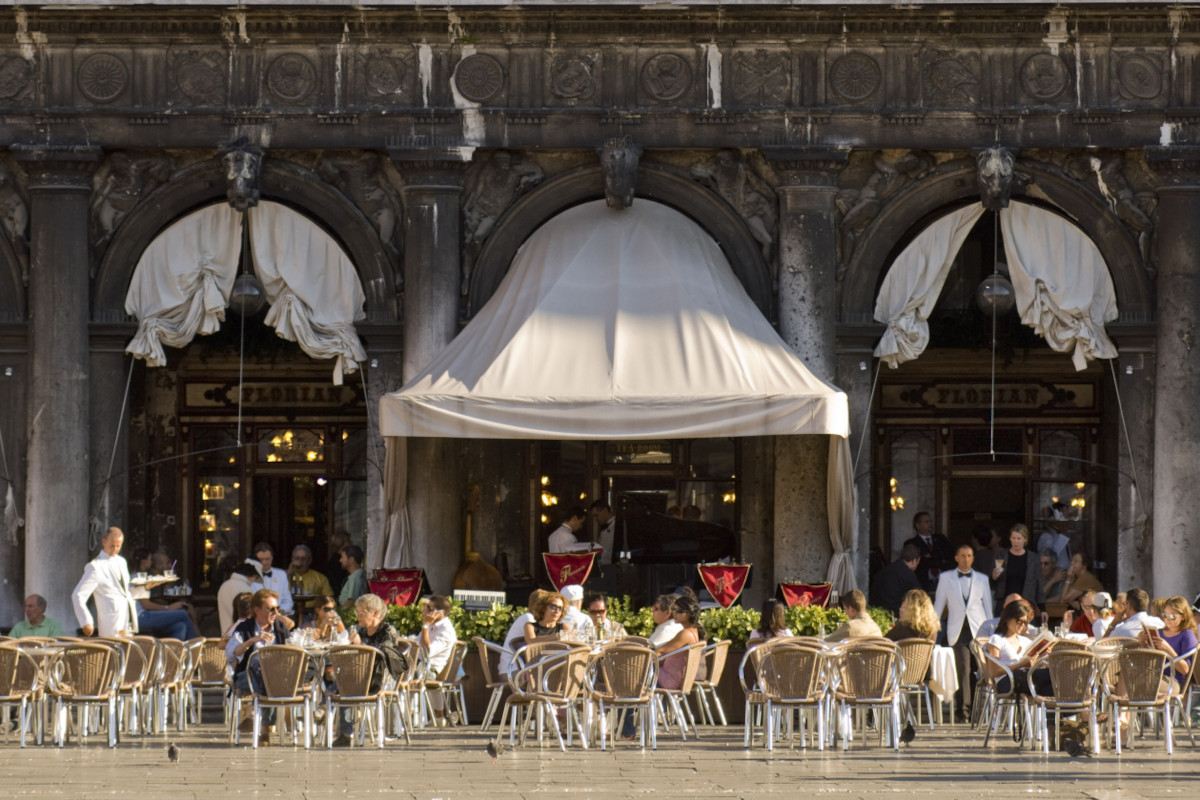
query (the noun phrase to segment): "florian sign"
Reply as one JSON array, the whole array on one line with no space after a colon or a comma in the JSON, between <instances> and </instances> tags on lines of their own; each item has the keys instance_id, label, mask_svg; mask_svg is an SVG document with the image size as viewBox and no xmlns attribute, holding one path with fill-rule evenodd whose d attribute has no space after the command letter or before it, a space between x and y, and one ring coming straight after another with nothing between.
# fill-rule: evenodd
<instances>
[{"instance_id":1,"label":"florian sign","mask_svg":"<svg viewBox=\"0 0 1200 800\"><path fill-rule=\"evenodd\" d=\"M362 413L364 401L361 387L353 385L333 385L326 381L246 381L239 386L236 380L226 383L207 381L186 382L183 391L183 404L187 410L194 412L236 410L240 398L243 409L294 411L310 411L315 413L346 412Z\"/></svg>"},{"instance_id":2,"label":"florian sign","mask_svg":"<svg viewBox=\"0 0 1200 800\"><path fill-rule=\"evenodd\" d=\"M893 384L882 387L880 394L880 411L884 413L906 412L973 413L994 407L998 412L1023 414L1064 412L1073 413L1097 411L1097 386L1090 381L1070 382L1033 381L998 381L994 385L987 381L952 381L911 384Z\"/></svg>"}]
</instances>

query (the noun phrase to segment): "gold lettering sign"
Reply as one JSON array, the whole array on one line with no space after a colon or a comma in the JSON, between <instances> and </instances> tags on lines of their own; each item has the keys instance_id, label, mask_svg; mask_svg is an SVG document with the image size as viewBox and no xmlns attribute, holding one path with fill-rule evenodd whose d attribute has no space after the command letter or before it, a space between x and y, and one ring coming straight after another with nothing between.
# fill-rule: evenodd
<instances>
[{"instance_id":1,"label":"gold lettering sign","mask_svg":"<svg viewBox=\"0 0 1200 800\"><path fill-rule=\"evenodd\" d=\"M320 410L359 409L363 407L361 388L352 384L339 386L324 382L255 382L247 381L239 387L236 382L222 383L197 381L188 383L185 388L184 404L192 410L212 410L236 408L239 400L244 408L298 408Z\"/></svg>"},{"instance_id":2,"label":"gold lettering sign","mask_svg":"<svg viewBox=\"0 0 1200 800\"><path fill-rule=\"evenodd\" d=\"M1096 386L1090 382L1066 383L1033 381L1017 382L998 382L994 386L989 382L942 382L927 384L893 384L882 387L880 393L880 407L882 411L973 411L995 407L998 411L1017 412L1048 411L1075 411L1094 410L1096 403Z\"/></svg>"}]
</instances>

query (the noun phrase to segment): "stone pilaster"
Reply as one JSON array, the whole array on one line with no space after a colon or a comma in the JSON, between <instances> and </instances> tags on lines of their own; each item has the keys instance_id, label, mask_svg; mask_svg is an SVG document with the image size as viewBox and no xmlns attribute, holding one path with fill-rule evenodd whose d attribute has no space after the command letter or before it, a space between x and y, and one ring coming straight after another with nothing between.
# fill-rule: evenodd
<instances>
[{"instance_id":1,"label":"stone pilaster","mask_svg":"<svg viewBox=\"0 0 1200 800\"><path fill-rule=\"evenodd\" d=\"M1196 399L1200 394L1200 324L1196 315L1200 305L1200 161L1200 148L1174 148L1150 154L1160 175L1157 231L1157 368L1155 372L1154 417L1154 499L1151 517L1153 585L1147 587L1153 597L1194 593L1196 576L1200 574L1200 496L1194 485L1196 453L1200 452L1200 416L1196 412Z\"/></svg>"},{"instance_id":2,"label":"stone pilaster","mask_svg":"<svg viewBox=\"0 0 1200 800\"><path fill-rule=\"evenodd\" d=\"M461 272L461 196L466 167L472 155L471 148L389 150L404 181L402 196L404 207L404 349L401 363L403 383L415 377L456 336ZM461 441L452 439L415 439L408 439L408 507L416 565L425 569L434 592L450 593L453 576L461 560L467 490L461 476Z\"/></svg>"},{"instance_id":3,"label":"stone pilaster","mask_svg":"<svg viewBox=\"0 0 1200 800\"><path fill-rule=\"evenodd\" d=\"M129 535L134 532L127 530L128 465L129 445L128 438L130 411L125 392L130 373L131 357L125 353L125 347L136 332L134 324L93 324L90 331L90 370L89 393L90 415L90 515L106 525L121 527ZM104 507L104 496L106 481L108 490L108 507ZM182 560L187 554L177 553Z\"/></svg>"},{"instance_id":4,"label":"stone pilaster","mask_svg":"<svg viewBox=\"0 0 1200 800\"><path fill-rule=\"evenodd\" d=\"M837 173L845 165L846 151L795 147L771 149L764 152L781 179L777 191L779 208L778 318L780 335L816 376L832 381L836 370L835 342L836 284L835 198L837 189ZM774 582L789 578L823 580L833 551L828 532L827 493L828 443L826 437L794 436L776 438L773 549Z\"/></svg>"},{"instance_id":5,"label":"stone pilaster","mask_svg":"<svg viewBox=\"0 0 1200 800\"><path fill-rule=\"evenodd\" d=\"M25 590L45 596L49 602L48 614L61 619L68 630L75 627L69 596L89 556L88 538L89 484L89 312L88 235L90 176L101 154L96 147L14 147L12 152L27 172L30 213L28 438L26 507Z\"/></svg>"},{"instance_id":6,"label":"stone pilaster","mask_svg":"<svg viewBox=\"0 0 1200 800\"><path fill-rule=\"evenodd\" d=\"M372 569L382 566L383 537L386 527L384 508L382 465L386 464L386 453L383 439L380 435L379 402L383 395L402 386L403 331L400 323L375 323L361 322L356 327L367 353L367 360L360 368L364 370L368 416L368 464L380 466L380 471L368 466L367 485L367 541L365 551L368 567Z\"/></svg>"}]
</instances>

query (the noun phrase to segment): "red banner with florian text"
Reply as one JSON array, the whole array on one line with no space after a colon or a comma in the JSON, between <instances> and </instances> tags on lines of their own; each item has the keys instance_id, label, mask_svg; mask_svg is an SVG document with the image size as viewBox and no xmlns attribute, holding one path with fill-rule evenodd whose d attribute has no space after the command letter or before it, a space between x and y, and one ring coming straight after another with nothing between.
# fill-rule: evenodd
<instances>
[{"instance_id":1,"label":"red banner with florian text","mask_svg":"<svg viewBox=\"0 0 1200 800\"><path fill-rule=\"evenodd\" d=\"M380 597L389 605L406 606L411 605L419 598L422 585L421 577L391 580L372 580L368 582L370 592Z\"/></svg>"},{"instance_id":2,"label":"red banner with florian text","mask_svg":"<svg viewBox=\"0 0 1200 800\"><path fill-rule=\"evenodd\" d=\"M583 585L589 576L597 553L594 551L577 553L543 553L544 564L550 579L556 590L560 590L564 586L574 584Z\"/></svg>"},{"instance_id":3,"label":"red banner with florian text","mask_svg":"<svg viewBox=\"0 0 1200 800\"><path fill-rule=\"evenodd\" d=\"M723 608L727 608L735 602L742 592L747 581L751 565L747 564L742 565L718 563L697 565L702 581L713 597Z\"/></svg>"},{"instance_id":4,"label":"red banner with florian text","mask_svg":"<svg viewBox=\"0 0 1200 800\"><path fill-rule=\"evenodd\" d=\"M785 582L780 585L786 604L790 607L798 605L803 606L811 605L824 607L828 605L833 584L827 583L820 584L792 583Z\"/></svg>"}]
</instances>

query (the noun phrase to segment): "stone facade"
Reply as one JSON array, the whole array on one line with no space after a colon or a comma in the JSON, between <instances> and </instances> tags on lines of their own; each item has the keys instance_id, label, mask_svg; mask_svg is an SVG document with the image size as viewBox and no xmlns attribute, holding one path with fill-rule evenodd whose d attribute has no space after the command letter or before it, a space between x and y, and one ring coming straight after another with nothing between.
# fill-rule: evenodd
<instances>
[{"instance_id":1,"label":"stone facade","mask_svg":"<svg viewBox=\"0 0 1200 800\"><path fill-rule=\"evenodd\" d=\"M1200 552L1187 468L1200 440L1194 402L1200 351L1193 347L1200 226L1195 224L1200 136L1200 22L1167 5L808 6L731 5L626 9L581 4L503 8L310 7L283 3L235 10L203 7L18 8L0 17L0 417L7 462L25 524L15 541L0 541L0 623L17 619L23 591L46 593L58 615L88 549L89 521L124 524L136 541L159 542L142 496L130 497L131 444L122 344L132 332L123 297L140 254L159 232L187 211L227 197L225 149L241 140L261 151L261 195L295 207L335 234L354 262L367 295L368 397L377 398L419 370L488 299L524 238L554 214L580 201L634 194L682 208L721 244L748 293L816 373L849 391L861 496L878 493L870 462L871 345L882 329L872 316L878 284L897 243L941 208L980 197L975 156L998 144L1012 155L1011 195L1055 209L1090 234L1110 267L1122 316L1108 328L1122 352L1113 375L1129 430L1117 443L1106 525L1113 581L1152 585L1157 593L1194 591ZM819 493L795 484L823 480L823 447L754 441L742 525L766 539L744 542L765 576L820 578L829 547ZM482 457L445 442L414 442L410 455L431 468L412 478L414 523L422 530L461 530L461 488ZM459 552L429 538L417 547L437 589L447 589ZM864 580L872 506L864 499L858 565ZM371 481L371 536L382 530L380 485ZM634 154L619 192L605 163ZM382 444L372 436L371 461L383 464Z\"/></svg>"}]
</instances>

